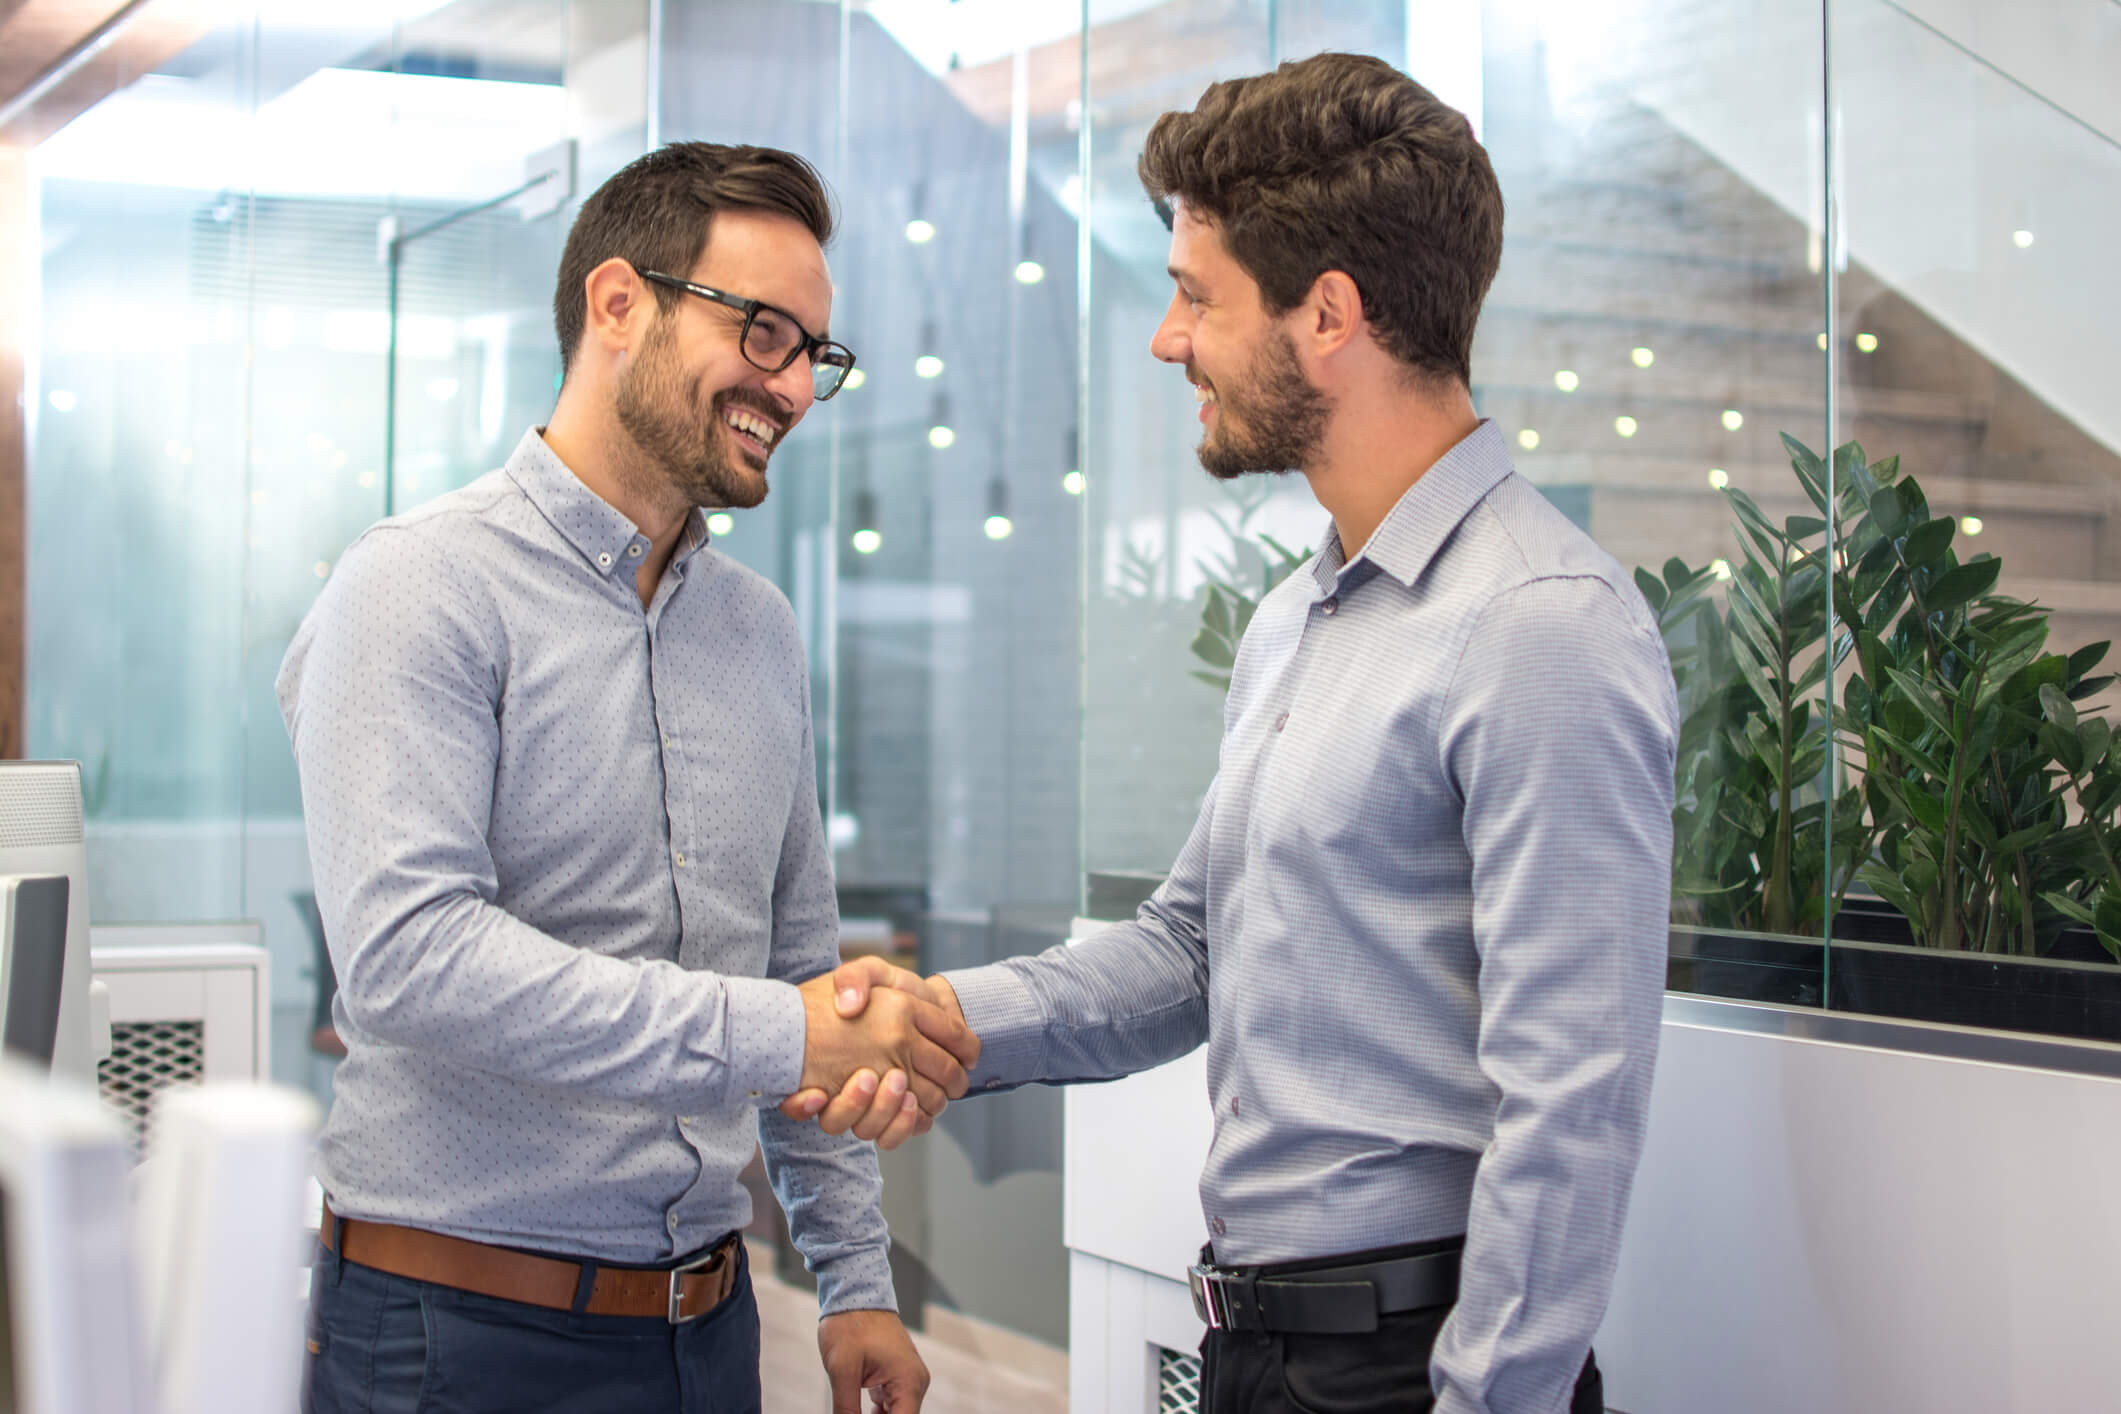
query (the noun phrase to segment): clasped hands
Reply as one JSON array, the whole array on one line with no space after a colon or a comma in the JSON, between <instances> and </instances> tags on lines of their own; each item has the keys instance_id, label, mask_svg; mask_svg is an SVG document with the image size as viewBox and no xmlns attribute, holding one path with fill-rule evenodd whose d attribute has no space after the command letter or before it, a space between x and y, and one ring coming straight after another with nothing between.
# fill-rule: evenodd
<instances>
[{"instance_id":1,"label":"clasped hands","mask_svg":"<svg viewBox=\"0 0 2121 1414\"><path fill-rule=\"evenodd\" d=\"M863 957L800 985L808 1027L800 1089L780 1105L780 1113L797 1121L815 1119L828 1134L850 1133L888 1150L928 1130L949 1099L961 1097L980 1052L980 1039L967 1027L953 989L939 976L927 980L876 957Z\"/></svg>"}]
</instances>

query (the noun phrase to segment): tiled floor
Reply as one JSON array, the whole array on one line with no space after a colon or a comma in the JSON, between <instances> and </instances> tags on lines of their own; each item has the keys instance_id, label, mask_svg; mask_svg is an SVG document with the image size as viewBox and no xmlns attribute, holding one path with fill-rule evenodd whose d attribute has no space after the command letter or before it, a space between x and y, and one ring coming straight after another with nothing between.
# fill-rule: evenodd
<instances>
[{"instance_id":1,"label":"tiled floor","mask_svg":"<svg viewBox=\"0 0 2121 1414\"><path fill-rule=\"evenodd\" d=\"M958 1345L916 1332L914 1339L934 1379L922 1414L1066 1414L1068 1403L1064 1379L1052 1360L1041 1361L1044 1370L976 1354ZM828 1385L817 1354L815 1294L775 1280L770 1261L754 1261L753 1270L761 1322L764 1414L824 1414L831 1409Z\"/></svg>"}]
</instances>

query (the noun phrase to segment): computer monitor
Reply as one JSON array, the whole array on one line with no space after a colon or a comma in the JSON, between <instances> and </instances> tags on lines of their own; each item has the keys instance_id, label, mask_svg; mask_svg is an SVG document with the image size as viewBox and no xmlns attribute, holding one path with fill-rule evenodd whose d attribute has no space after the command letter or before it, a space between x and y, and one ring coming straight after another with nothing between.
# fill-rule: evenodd
<instances>
[{"instance_id":1,"label":"computer monitor","mask_svg":"<svg viewBox=\"0 0 2121 1414\"><path fill-rule=\"evenodd\" d=\"M89 1004L90 968L87 869L80 767L78 763L0 760L0 876L60 876L67 880L66 918L56 1035L52 1043L50 1065L54 1076L94 1082L95 1064Z\"/></svg>"},{"instance_id":2,"label":"computer monitor","mask_svg":"<svg viewBox=\"0 0 2121 1414\"><path fill-rule=\"evenodd\" d=\"M127 1233L127 1181L132 1162L126 1132L92 1094L17 1058L0 1056L0 1414L149 1414L150 1399Z\"/></svg>"},{"instance_id":3,"label":"computer monitor","mask_svg":"<svg viewBox=\"0 0 2121 1414\"><path fill-rule=\"evenodd\" d=\"M137 1177L138 1244L148 1360L159 1414L223 1414L230 1410L292 1411L299 1396L302 1309L296 1286L309 1252L305 1220L309 1146L319 1118L316 1104L306 1093L244 1081L162 1091L157 1098L149 1154Z\"/></svg>"},{"instance_id":4,"label":"computer monitor","mask_svg":"<svg viewBox=\"0 0 2121 1414\"><path fill-rule=\"evenodd\" d=\"M49 1071L59 1032L70 882L64 875L0 876L0 1046Z\"/></svg>"}]
</instances>

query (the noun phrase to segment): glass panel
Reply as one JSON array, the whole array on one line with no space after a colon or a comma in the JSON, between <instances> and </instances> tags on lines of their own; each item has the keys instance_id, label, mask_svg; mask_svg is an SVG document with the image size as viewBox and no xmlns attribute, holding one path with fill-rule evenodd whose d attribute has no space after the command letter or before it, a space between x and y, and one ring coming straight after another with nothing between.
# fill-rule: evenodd
<instances>
[{"instance_id":1,"label":"glass panel","mask_svg":"<svg viewBox=\"0 0 2121 1414\"><path fill-rule=\"evenodd\" d=\"M1825 430L1825 276L1819 14L1750 0L1648 0L1587 8L1532 0L1490 0L1478 35L1482 129L1510 206L1503 267L1487 304L1474 361L1477 402L1510 433L1519 469L1638 578L1663 621L1685 715L1676 787L1674 932L1669 982L1676 989L1804 1005L1822 1001L1826 905L1824 579L1811 566L1826 533L1780 439L1818 448ZM1419 77L1424 49L1418 27L1409 47Z\"/></svg>"},{"instance_id":2,"label":"glass panel","mask_svg":"<svg viewBox=\"0 0 2121 1414\"><path fill-rule=\"evenodd\" d=\"M254 95L255 50L247 25L210 33L148 74L119 68L116 45L91 66L107 98L39 145L33 156L41 254L28 465L29 536L28 753L83 761L89 822L91 916L96 922L192 920L238 916L243 906L239 819L243 798L242 633L250 452L242 410L248 399L250 168L244 141Z\"/></svg>"},{"instance_id":3,"label":"glass panel","mask_svg":"<svg viewBox=\"0 0 2121 1414\"><path fill-rule=\"evenodd\" d=\"M1092 219L1100 250L1092 303L1086 844L1092 913L1123 914L1158 880L1184 838L1215 765L1222 692L1235 634L1265 586L1287 568L1276 545L1300 554L1317 543L1326 519L1301 482L1212 484L1194 465L1191 390L1145 363L1145 345L1167 299L1166 234L1140 192L1133 168L1149 123L1165 108L1191 105L1206 82L1331 47L1388 56L1474 119L1499 174L1509 212L1502 269L1488 300L1474 355L1475 404L1509 434L1520 471L1626 566L1647 566L1669 611L1669 639L1685 685L1691 728L1681 770L1673 986L1816 1005L1822 996L1823 831L1816 819L1824 739L1820 684L1804 677L1823 644L1824 588L1791 564L1769 576L1789 629L1791 760L1758 758L1743 730L1761 711L1734 705L1726 576L1744 569L1734 493L1750 493L1778 525L1809 507L1776 434L1823 442L1825 292L1819 91L1787 76L1820 72L1817 18L1748 0L1647 0L1585 8L1542 0L1489 0L1484 5L1174 4L1093 31ZM1153 60L1156 42L1180 43L1200 64L1178 72ZM1789 808L1764 784L1771 768L1792 780ZM1777 868L1777 815L1793 821Z\"/></svg>"},{"instance_id":4,"label":"glass panel","mask_svg":"<svg viewBox=\"0 0 2121 1414\"><path fill-rule=\"evenodd\" d=\"M2112 489L2121 482L2121 419L2106 388L2121 294L2109 251L2121 204L2121 114L2110 83L2121 13L2108 6L2061 7L2032 29L1974 8L1837 0L1831 19L1845 221L1836 334L1842 428L1861 448L1868 474L1845 469L1838 533L1857 562L1844 576L1871 638L1844 671L1850 765L1870 772L1856 835L1877 850L1834 937L1834 1004L1895 1015L2121 1040L2121 875L2115 871L2117 766L2103 759L2114 692L2098 649L2121 627L2121 600L2112 591ZM1929 622L1902 617L1886 546L1863 554L1885 529L1897 540ZM1868 498L1888 481L1899 495L1881 507ZM1930 722L1925 703L1953 717Z\"/></svg>"}]
</instances>

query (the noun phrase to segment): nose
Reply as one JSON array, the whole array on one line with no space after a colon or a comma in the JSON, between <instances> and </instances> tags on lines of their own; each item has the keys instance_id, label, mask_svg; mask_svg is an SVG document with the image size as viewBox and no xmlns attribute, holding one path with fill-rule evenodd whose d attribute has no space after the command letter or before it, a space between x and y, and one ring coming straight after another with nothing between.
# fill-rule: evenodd
<instances>
[{"instance_id":1,"label":"nose","mask_svg":"<svg viewBox=\"0 0 2121 1414\"><path fill-rule=\"evenodd\" d=\"M803 417L815 400L814 387L810 359L799 356L792 364L776 373L767 376L764 381L766 389L783 408L791 427Z\"/></svg>"},{"instance_id":2,"label":"nose","mask_svg":"<svg viewBox=\"0 0 2121 1414\"><path fill-rule=\"evenodd\" d=\"M1190 359L1190 337L1187 325L1189 314L1180 295L1174 294L1173 300L1152 338L1150 345L1152 356L1163 362L1182 364Z\"/></svg>"}]
</instances>

